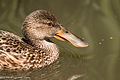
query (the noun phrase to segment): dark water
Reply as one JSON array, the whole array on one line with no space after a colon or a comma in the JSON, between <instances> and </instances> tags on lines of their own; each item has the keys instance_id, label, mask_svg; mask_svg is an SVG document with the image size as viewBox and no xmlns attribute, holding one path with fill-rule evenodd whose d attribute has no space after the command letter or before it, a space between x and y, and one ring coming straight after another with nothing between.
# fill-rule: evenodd
<instances>
[{"instance_id":1,"label":"dark water","mask_svg":"<svg viewBox=\"0 0 120 80\"><path fill-rule=\"evenodd\" d=\"M119 80L120 70L119 71L120 63L120 32L120 0L1 0L0 3L0 29L1 29L12 32L17 35L22 36L21 31L22 22L23 22L26 15L27 15L33 11L39 9L44 9L54 13L57 18L64 26L66 28L77 36L82 37L89 43L89 47L87 48L76 48L70 44L69 43L65 43L57 40L54 40L57 45L59 46L60 50L60 55L59 60L55 63L47 67L38 70L34 70L18 72L10 72L4 71L0 72L0 79L13 80L13 79L18 80Z\"/></svg>"}]
</instances>

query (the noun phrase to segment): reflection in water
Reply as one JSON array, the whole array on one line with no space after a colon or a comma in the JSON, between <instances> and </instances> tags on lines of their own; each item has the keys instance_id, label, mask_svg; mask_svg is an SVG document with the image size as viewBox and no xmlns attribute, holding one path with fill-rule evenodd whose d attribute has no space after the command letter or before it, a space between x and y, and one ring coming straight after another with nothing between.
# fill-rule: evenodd
<instances>
[{"instance_id":1,"label":"reflection in water","mask_svg":"<svg viewBox=\"0 0 120 80\"><path fill-rule=\"evenodd\" d=\"M74 75L71 77L67 79L70 80L75 80L79 78L80 80L80 77L85 76L83 75L79 74L81 75Z\"/></svg>"},{"instance_id":2,"label":"reflection in water","mask_svg":"<svg viewBox=\"0 0 120 80\"><path fill-rule=\"evenodd\" d=\"M79 66L77 65L81 65L76 63L78 63L77 60L73 60L71 57L72 61L75 61L74 66L70 61L68 57L67 61L63 61L65 60L62 58L60 59L53 64L46 67L34 70L24 71L1 71L0 76L1 79L8 79L8 78L12 80L13 79L28 80L40 80L38 79L43 80L55 80L53 79L58 80L74 80L78 78L82 77L86 75L86 71L82 69L86 68L83 66L85 65ZM78 62L81 63L82 65L82 62ZM65 72L66 74L66 75L64 74ZM76 66L78 67L73 67ZM78 69L79 67L79 71ZM71 65L73 66L70 66ZM69 71L71 72L68 72Z\"/></svg>"},{"instance_id":3,"label":"reflection in water","mask_svg":"<svg viewBox=\"0 0 120 80\"><path fill-rule=\"evenodd\" d=\"M55 41L59 46L61 50L60 58L59 58L58 62L47 67L39 70L33 70L29 72L25 71L21 72L22 73L17 76L22 76L26 75L26 76L30 77L31 80L41 80L65 80L75 78L73 79L77 78L71 76L77 75L88 74L75 80L117 80L120 78L119 75L119 70L120 64L119 65L120 58L119 52L120 53L119 47L120 48L119 43L120 45L120 35L119 37L120 31L120 22L120 0L75 0L77 1L71 0L50 0L52 1L46 0L37 0L35 1L31 0L27 1L23 0L14 0L11 2L6 0L2 0L1 2L0 0L0 12L1 10L0 19L0 28L4 30L7 30L14 33L19 35L22 36L20 28L21 24L23 21L26 15L33 11L37 9L44 9L49 11L55 14L64 25L69 30L77 35L82 35L89 44L89 48L75 48L70 45L70 44L59 42L56 39ZM4 74L5 75L9 75L11 74L0 73L0 75ZM13 73L10 75L17 75L17 73Z\"/></svg>"},{"instance_id":4,"label":"reflection in water","mask_svg":"<svg viewBox=\"0 0 120 80\"><path fill-rule=\"evenodd\" d=\"M9 79L13 80L13 79L28 80L38 80L39 78L43 80L50 79L50 75L51 76L55 77L57 75L54 75L59 73L60 64L59 66L59 61L56 61L55 63L51 65L44 68L37 69L35 70L21 71L1 71L0 76L1 79Z\"/></svg>"}]
</instances>

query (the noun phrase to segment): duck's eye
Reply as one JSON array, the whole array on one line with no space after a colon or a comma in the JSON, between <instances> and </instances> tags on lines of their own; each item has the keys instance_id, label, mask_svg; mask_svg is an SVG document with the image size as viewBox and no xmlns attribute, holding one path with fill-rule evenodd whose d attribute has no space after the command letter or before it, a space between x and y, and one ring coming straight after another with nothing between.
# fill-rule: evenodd
<instances>
[{"instance_id":1,"label":"duck's eye","mask_svg":"<svg viewBox=\"0 0 120 80\"><path fill-rule=\"evenodd\" d=\"M47 19L52 21L52 18L48 17L47 18Z\"/></svg>"},{"instance_id":2,"label":"duck's eye","mask_svg":"<svg viewBox=\"0 0 120 80\"><path fill-rule=\"evenodd\" d=\"M50 25L51 27L52 23L47 23L49 27Z\"/></svg>"}]
</instances>

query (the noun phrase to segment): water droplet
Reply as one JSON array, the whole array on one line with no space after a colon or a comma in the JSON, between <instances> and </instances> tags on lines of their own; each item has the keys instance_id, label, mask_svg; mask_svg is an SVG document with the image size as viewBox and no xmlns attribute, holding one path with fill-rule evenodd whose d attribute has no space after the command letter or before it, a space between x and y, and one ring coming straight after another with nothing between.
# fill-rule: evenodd
<instances>
[{"instance_id":1,"label":"water droplet","mask_svg":"<svg viewBox=\"0 0 120 80\"><path fill-rule=\"evenodd\" d=\"M112 37L108 38L112 40L114 38Z\"/></svg>"},{"instance_id":2,"label":"water droplet","mask_svg":"<svg viewBox=\"0 0 120 80\"><path fill-rule=\"evenodd\" d=\"M101 39L101 41L104 41L104 39Z\"/></svg>"},{"instance_id":3,"label":"water droplet","mask_svg":"<svg viewBox=\"0 0 120 80\"><path fill-rule=\"evenodd\" d=\"M102 44L102 42L99 42L99 44Z\"/></svg>"}]
</instances>

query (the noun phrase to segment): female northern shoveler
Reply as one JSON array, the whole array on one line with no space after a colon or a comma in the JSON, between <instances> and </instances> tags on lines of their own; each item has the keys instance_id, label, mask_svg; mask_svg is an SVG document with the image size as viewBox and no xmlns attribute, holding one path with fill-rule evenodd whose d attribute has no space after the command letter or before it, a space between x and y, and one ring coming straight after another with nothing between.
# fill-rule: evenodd
<instances>
[{"instance_id":1,"label":"female northern shoveler","mask_svg":"<svg viewBox=\"0 0 120 80\"><path fill-rule=\"evenodd\" d=\"M49 65L55 61L56 61L59 55L59 51L57 47L54 43L49 40L49 38L53 37L63 41L67 41L73 44L74 46L79 47L87 47L88 45L80 39L76 37L64 28L63 27L56 19L53 15L48 12L44 10L38 10L31 13L31 14L27 16L23 24L22 31L24 35L25 38L24 39L12 33L1 30L0 31L0 69L26 69L43 67L44 66Z\"/></svg>"}]
</instances>

